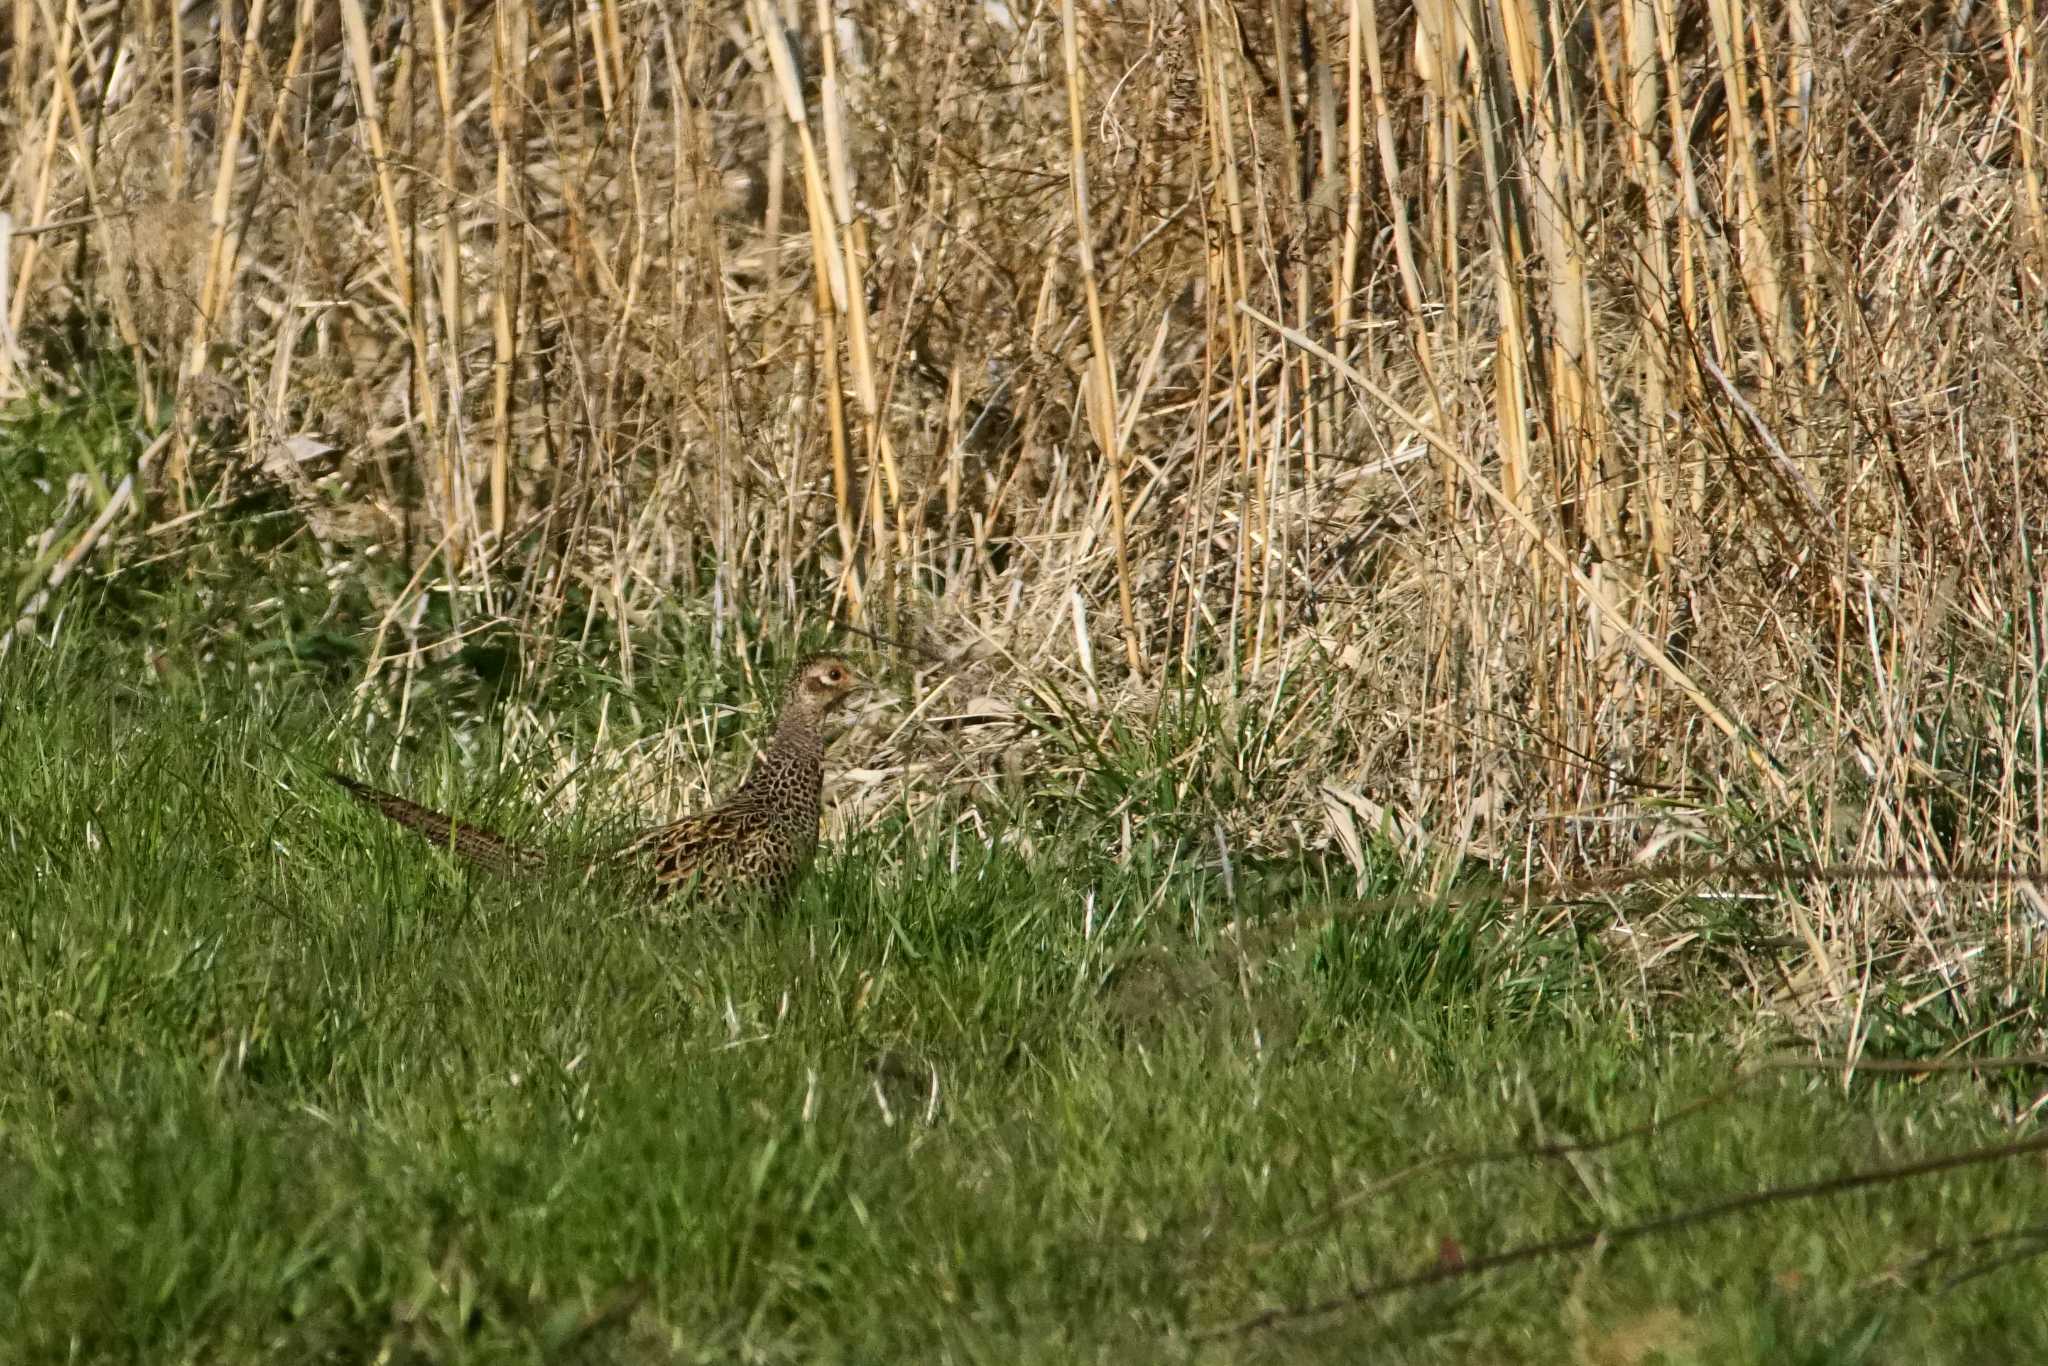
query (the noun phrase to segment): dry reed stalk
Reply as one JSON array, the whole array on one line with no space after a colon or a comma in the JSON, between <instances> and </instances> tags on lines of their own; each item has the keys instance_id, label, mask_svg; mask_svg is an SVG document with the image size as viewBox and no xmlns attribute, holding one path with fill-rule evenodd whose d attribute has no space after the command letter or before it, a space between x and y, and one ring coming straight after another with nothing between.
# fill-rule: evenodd
<instances>
[{"instance_id":1,"label":"dry reed stalk","mask_svg":"<svg viewBox=\"0 0 2048 1366\"><path fill-rule=\"evenodd\" d=\"M1351 0L1352 25L1350 98L1352 102L1347 174L1352 194L1358 194L1363 175L1361 130L1365 118L1356 66L1361 52L1370 77L1371 113L1375 143L1384 184L1397 188L1407 180L1396 144L1386 72L1382 60L1376 0ZM1433 418L1442 421L1438 363L1426 320L1425 294L1411 227L1407 196L1393 193L1389 228L1406 311L1409 337L1422 383L1427 387ZM1343 320L1349 315L1348 294L1355 289L1355 226L1347 207L1345 260L1339 275L1348 301L1338 312L1340 341ZM1447 77L1440 48L1434 52L1433 75L1441 93ZM1441 16L1441 0L1423 0L1432 15ZM1422 10L1418 8L1418 36L1423 32ZM1445 470L1446 489L1450 484L1449 469Z\"/></svg>"},{"instance_id":2,"label":"dry reed stalk","mask_svg":"<svg viewBox=\"0 0 2048 1366\"><path fill-rule=\"evenodd\" d=\"M2040 85L2042 55L2040 51L2041 22L2036 0L2020 0L2019 16L2014 17L2012 0L1998 0L2001 47L2006 60L2007 78L2013 87L2012 143L2021 168L2021 211L2033 240L2033 268L2037 275L2048 275L2048 205L2044 205L2043 176L2041 166L2043 147L2048 144L2048 114L2044 114Z\"/></svg>"},{"instance_id":3,"label":"dry reed stalk","mask_svg":"<svg viewBox=\"0 0 2048 1366\"><path fill-rule=\"evenodd\" d=\"M1758 131L1752 124L1752 77L1745 38L1752 28L1743 0L1706 0L1718 72L1730 91L1726 107L1729 172L1723 211L1737 227L1742 283L1762 331L1760 359L1766 380L1792 368L1781 271L1774 242L1765 222L1765 189L1756 154Z\"/></svg>"},{"instance_id":4,"label":"dry reed stalk","mask_svg":"<svg viewBox=\"0 0 2048 1366\"><path fill-rule=\"evenodd\" d=\"M283 65L272 87L273 103L269 122L260 143L262 163L269 164L278 154L289 114L295 106L294 94L299 94L304 78L303 67L316 18L315 0L300 0L294 13L292 42Z\"/></svg>"},{"instance_id":5,"label":"dry reed stalk","mask_svg":"<svg viewBox=\"0 0 2048 1366\"><path fill-rule=\"evenodd\" d=\"M10 302L12 274L10 270L14 238L12 218L4 209L0 209L0 403L9 403L22 396L27 391L20 377L25 366L18 339L10 322L11 312Z\"/></svg>"},{"instance_id":6,"label":"dry reed stalk","mask_svg":"<svg viewBox=\"0 0 2048 1366\"><path fill-rule=\"evenodd\" d=\"M172 442L167 469L181 510L188 506L190 446L194 422L191 389L195 377L206 367L214 322L236 273L235 244L230 241L230 223L241 149L241 134L247 114L266 8L265 0L251 0L238 53L239 64L228 121L221 141L208 217L208 236L203 271L189 338L178 371L175 409L178 434Z\"/></svg>"},{"instance_id":7,"label":"dry reed stalk","mask_svg":"<svg viewBox=\"0 0 2048 1366\"><path fill-rule=\"evenodd\" d=\"M1307 86L1313 72L1303 71L1304 81L1296 82L1296 42L1309 46L1306 24L1287 0L1272 0L1268 17L1274 33L1274 83L1290 97L1277 101L1281 158L1279 185L1269 201L1279 240L1275 248L1286 274L1276 284L1288 294L1284 304L1299 329L1319 328L1319 319L1311 304L1312 283L1307 255L1310 241L1310 214L1316 194L1309 180L1310 149L1291 94L1299 84ZM1295 415L1286 425L1293 438L1289 448L1299 450L1305 482L1314 486L1318 448L1326 437L1316 401L1315 369L1305 355L1282 358L1280 410ZM1269 597L1278 615L1285 618L1286 597ZM1285 454L1276 450L1275 471L1284 468ZM1271 624L1276 635L1285 631L1284 619Z\"/></svg>"},{"instance_id":8,"label":"dry reed stalk","mask_svg":"<svg viewBox=\"0 0 2048 1366\"><path fill-rule=\"evenodd\" d=\"M170 128L169 185L173 193L182 193L186 185L191 156L188 122L190 110L186 86L187 49L184 31L183 4L168 3L170 98Z\"/></svg>"},{"instance_id":9,"label":"dry reed stalk","mask_svg":"<svg viewBox=\"0 0 2048 1366\"><path fill-rule=\"evenodd\" d=\"M1702 258L1696 215L1688 210L1701 201L1696 171L1697 160L1690 141L1692 121L1683 105L1684 77L1678 54L1679 17L1675 0L1656 0L1652 13L1659 82L1664 93L1663 127L1672 144L1664 159L1673 172L1665 178L1666 220L1675 226L1668 254L1675 285L1676 309L1674 341L1720 334L1718 309L1721 294ZM1682 389L1669 397L1669 411L1697 410L1700 393L1695 366L1685 364L1670 368ZM1704 499L1704 467L1695 462L1692 486L1683 490L1689 511L1697 513ZM1710 310L1703 315L1699 306L1704 296Z\"/></svg>"},{"instance_id":10,"label":"dry reed stalk","mask_svg":"<svg viewBox=\"0 0 2048 1366\"><path fill-rule=\"evenodd\" d=\"M819 0L816 12L822 67L818 102L826 147L826 181L846 275L843 305L847 321L848 358L863 417L867 497L866 510L878 575L885 584L892 580L896 556L910 553L903 529L903 507L895 453L883 412L870 339L867 281L863 270L868 253L864 226L854 217L853 173L849 159L838 71L837 36L830 0ZM893 612L898 595L889 593L887 609ZM893 633L897 624L891 619L884 627Z\"/></svg>"},{"instance_id":11,"label":"dry reed stalk","mask_svg":"<svg viewBox=\"0 0 2048 1366\"><path fill-rule=\"evenodd\" d=\"M143 354L125 272L114 272L108 284L117 333L136 365L146 413L153 426L155 417L153 387L148 381L148 365ZM95 234L102 250L111 258L120 255L106 200L91 158L78 163ZM61 63L51 70L59 104L78 145L89 145L95 139L81 108L78 90L68 63ZM37 0L46 26L53 32L79 26L77 0L66 0L66 12L61 22L47 0Z\"/></svg>"},{"instance_id":12,"label":"dry reed stalk","mask_svg":"<svg viewBox=\"0 0 2048 1366\"><path fill-rule=\"evenodd\" d=\"M1241 182L1235 109L1239 103L1230 78L1233 69L1231 35L1218 30L1224 18L1207 5L1200 7L1200 62L1207 127L1211 192L1219 204L1226 239L1221 249L1211 248L1209 287L1223 305L1216 319L1228 337L1230 438L1236 449L1236 577L1228 604L1230 668L1257 672L1255 653L1261 611L1253 596L1260 570L1257 555L1264 516L1257 462L1264 443L1258 424L1252 338L1232 305L1251 297L1246 191Z\"/></svg>"},{"instance_id":13,"label":"dry reed stalk","mask_svg":"<svg viewBox=\"0 0 2048 1366\"><path fill-rule=\"evenodd\" d=\"M1594 205L1586 197L1586 154L1572 76L1582 68L1553 8L1522 3L1502 6L1516 39L1508 49L1523 58L1509 63L1518 83L1541 73L1534 84L1518 88L1519 101L1531 114L1527 138L1534 150L1517 181L1527 187L1526 209L1546 277L1542 314L1548 319L1545 389L1551 405L1550 429L1558 450L1558 486L1577 502L1577 531L1602 551L1598 572L1620 558L1619 525L1624 511L1613 506L1614 488L1629 488L1633 480L1610 480L1602 462L1610 450L1585 260L1586 242L1579 225L1595 221Z\"/></svg>"},{"instance_id":14,"label":"dry reed stalk","mask_svg":"<svg viewBox=\"0 0 2048 1366\"><path fill-rule=\"evenodd\" d=\"M1786 191L1793 200L1791 226L1797 242L1799 311L1798 353L1801 360L1802 394L1818 390L1822 383L1821 358L1823 353L1818 306L1826 299L1815 214L1824 211L1826 188L1814 147L1806 135L1810 130L1815 85L1820 75L1814 64L1811 16L1803 0L1788 0L1787 17L1788 64L1785 138L1798 140L1798 181Z\"/></svg>"},{"instance_id":15,"label":"dry reed stalk","mask_svg":"<svg viewBox=\"0 0 2048 1366\"><path fill-rule=\"evenodd\" d=\"M1143 647L1135 618L1122 483L1123 466L1117 421L1118 404L1095 266L1082 113L1082 75L1078 47L1078 28L1072 0L1062 0L1061 20L1070 138L1070 177L1078 261L1087 309L1091 351L1089 406L1097 443L1105 462L1104 477L1110 492L1116 562L1116 579L1127 665L1134 677L1143 679L1145 671Z\"/></svg>"},{"instance_id":16,"label":"dry reed stalk","mask_svg":"<svg viewBox=\"0 0 2048 1366\"><path fill-rule=\"evenodd\" d=\"M461 248L458 231L462 204L456 154L462 135L457 112L453 48L459 37L446 0L428 0L427 7L432 29L432 77L438 123L438 223L433 237L438 268L439 374L421 373L421 389L435 382L445 385L448 421L442 424L436 457L447 525L456 529L455 538L465 559L483 544L470 487L461 418L465 385L460 361L466 350ZM489 594L489 556L478 556L479 588Z\"/></svg>"},{"instance_id":17,"label":"dry reed stalk","mask_svg":"<svg viewBox=\"0 0 2048 1366\"><path fill-rule=\"evenodd\" d=\"M41 108L41 138L20 140L9 182L27 188L26 199L17 210L24 226L32 227L47 219L56 168L56 152L63 114L62 103L51 99ZM18 95L16 128L28 128L34 123L36 111L29 106L27 73L36 51L30 6L16 5L15 10L15 72ZM14 276L8 328L19 336L32 294L28 287L41 257L41 235L30 233ZM68 67L71 55L72 29L66 24L52 29L51 70ZM19 160L32 146L35 152L25 165Z\"/></svg>"},{"instance_id":18,"label":"dry reed stalk","mask_svg":"<svg viewBox=\"0 0 2048 1366\"><path fill-rule=\"evenodd\" d=\"M8 105L9 125L18 136L32 125L33 82L30 75L34 68L37 49L34 43L35 12L29 5L17 4L10 7L13 22L10 35L10 50L13 56L8 75ZM18 184L11 173L7 179L10 184ZM18 163L11 171L20 170Z\"/></svg>"},{"instance_id":19,"label":"dry reed stalk","mask_svg":"<svg viewBox=\"0 0 2048 1366\"><path fill-rule=\"evenodd\" d=\"M1357 296L1358 259L1362 240L1364 203L1364 130L1365 114L1363 71L1368 43L1377 52L1376 16L1368 0L1348 0L1345 67L1346 74L1344 167L1345 193L1336 267L1331 280L1330 314L1333 349L1348 359L1353 354L1349 329ZM1405 215L1405 203L1400 203L1398 211Z\"/></svg>"},{"instance_id":20,"label":"dry reed stalk","mask_svg":"<svg viewBox=\"0 0 2048 1366\"><path fill-rule=\"evenodd\" d=\"M459 573L462 561L462 527L456 516L453 473L442 445L441 422L423 315L415 288L410 245L401 222L400 203L385 131L385 119L361 0L340 0L345 44L359 108L368 142L385 236L385 268L390 277L396 303L407 324L405 334L413 356L408 393L417 404L422 432L421 446L436 455L436 479L441 495L443 528L437 551L446 556L451 580ZM393 89L406 90L408 70L402 65L399 79L392 82Z\"/></svg>"},{"instance_id":21,"label":"dry reed stalk","mask_svg":"<svg viewBox=\"0 0 2048 1366\"><path fill-rule=\"evenodd\" d=\"M617 0L599 0L592 8L591 46L601 106L608 119L617 114L625 102L625 91L628 84L624 46L621 35Z\"/></svg>"},{"instance_id":22,"label":"dry reed stalk","mask_svg":"<svg viewBox=\"0 0 2048 1366\"><path fill-rule=\"evenodd\" d=\"M495 542L503 543L508 515L513 421L513 380L520 353L513 320L520 316L524 270L521 224L524 212L518 189L524 137L527 94L528 11L523 4L495 6L492 17L491 120L494 148L492 310L492 430L490 468L491 533Z\"/></svg>"},{"instance_id":23,"label":"dry reed stalk","mask_svg":"<svg viewBox=\"0 0 2048 1366\"><path fill-rule=\"evenodd\" d=\"M823 380L842 565L837 588L858 611L862 595L856 563L857 546L838 350L838 318L846 307L847 287L845 264L831 231L832 216L795 66L779 17L767 0L755 0L754 11L786 117L798 140L811 241L818 350L825 371Z\"/></svg>"},{"instance_id":24,"label":"dry reed stalk","mask_svg":"<svg viewBox=\"0 0 2048 1366\"><path fill-rule=\"evenodd\" d=\"M1661 105L1661 72L1657 50L1657 15L1654 0L1629 0L1618 8L1627 84L1618 103L1626 122L1626 149L1629 178L1641 195L1644 211L1630 262L1638 333L1638 367L1644 412L1653 416L1638 425L1637 439L1643 448L1647 482L1638 500L1647 517L1649 564L1660 574L1669 574L1673 555L1678 475L1662 415L1670 408L1672 387L1669 366L1672 321L1667 301L1672 285L1669 181L1655 140Z\"/></svg>"},{"instance_id":25,"label":"dry reed stalk","mask_svg":"<svg viewBox=\"0 0 2048 1366\"><path fill-rule=\"evenodd\" d=\"M1518 373L1523 364L1543 407L1551 459L1547 486L1592 593L1605 605L1629 579L1613 489L1627 484L1607 478L1610 449L1583 257L1585 238L1579 226L1594 220L1583 190L1585 158L1573 88L1580 68L1551 9L1509 1L1501 6L1508 71L1524 127L1515 149L1517 219L1527 227L1530 248L1541 263L1541 286L1532 281L1517 319L1531 330L1514 342ZM1539 693L1545 709L1543 727L1563 754L1585 753L1595 744L1593 717L1622 700L1611 691L1630 687L1627 675L1608 669L1614 612L1602 609L1583 634L1559 622L1558 634L1565 646ZM1554 606L1562 618L1572 614L1572 593L1559 592ZM1570 783L1561 764L1556 787Z\"/></svg>"}]
</instances>

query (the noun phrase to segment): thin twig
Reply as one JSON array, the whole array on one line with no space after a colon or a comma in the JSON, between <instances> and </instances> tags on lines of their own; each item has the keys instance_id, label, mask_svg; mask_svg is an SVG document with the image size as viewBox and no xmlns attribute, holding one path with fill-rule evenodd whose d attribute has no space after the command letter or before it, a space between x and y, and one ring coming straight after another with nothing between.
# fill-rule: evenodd
<instances>
[{"instance_id":1,"label":"thin twig","mask_svg":"<svg viewBox=\"0 0 2048 1366\"><path fill-rule=\"evenodd\" d=\"M1936 885L2048 888L2048 868L2009 868L1969 867L1947 870L1902 864L1869 864L1734 863L1698 865L1681 864L1608 870L1582 877L1520 883L1494 882L1437 893L1424 891L1392 893L1346 900L1261 925L1270 934L1330 917L1354 919L1400 910L1512 900L1530 905L1564 902L1659 881L1766 883L1780 881L1816 881L1830 883L1925 883Z\"/></svg>"},{"instance_id":2,"label":"thin twig","mask_svg":"<svg viewBox=\"0 0 2048 1366\"><path fill-rule=\"evenodd\" d=\"M1523 1264L1674 1231L1767 1206L1826 1197L1857 1190L2048 1151L2048 1133L2026 1139L1884 1167L1853 1171L1821 1180L1762 1189L1683 1209L1627 1225L1594 1228L1450 1265L1438 1263L1413 1273L1355 1286L1339 1294L1305 1304L1270 1309L1231 1324L1204 1329L1190 1336L1197 1343L1251 1335L1270 1327L1322 1318L1402 1292L1465 1280Z\"/></svg>"},{"instance_id":3,"label":"thin twig","mask_svg":"<svg viewBox=\"0 0 2048 1366\"><path fill-rule=\"evenodd\" d=\"M1248 1249L1249 1256L1261 1257L1336 1223L1348 1209L1392 1190L1425 1173L1531 1160L1552 1160L1598 1152L1657 1135L1726 1102L1765 1072L1763 1064L1740 1069L1733 1079L1716 1090L1656 1119L1598 1138L1574 1142L1547 1142L1510 1148L1447 1154L1415 1163L1331 1202L1326 1210L1305 1223Z\"/></svg>"}]
</instances>

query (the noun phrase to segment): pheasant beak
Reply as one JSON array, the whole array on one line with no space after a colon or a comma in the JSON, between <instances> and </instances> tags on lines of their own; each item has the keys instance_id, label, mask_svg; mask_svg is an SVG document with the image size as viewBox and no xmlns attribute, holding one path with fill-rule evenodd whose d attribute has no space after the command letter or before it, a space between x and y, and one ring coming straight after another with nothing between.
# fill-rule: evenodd
<instances>
[{"instance_id":1,"label":"pheasant beak","mask_svg":"<svg viewBox=\"0 0 2048 1366\"><path fill-rule=\"evenodd\" d=\"M856 676L851 682L839 703L849 712L858 712L866 710L881 694L881 690L876 683L863 676Z\"/></svg>"}]
</instances>

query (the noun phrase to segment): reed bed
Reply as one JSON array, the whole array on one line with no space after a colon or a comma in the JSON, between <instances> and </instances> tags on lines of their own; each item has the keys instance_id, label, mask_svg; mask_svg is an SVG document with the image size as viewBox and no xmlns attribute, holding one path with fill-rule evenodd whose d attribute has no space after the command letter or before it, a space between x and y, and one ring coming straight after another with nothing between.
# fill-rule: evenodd
<instances>
[{"instance_id":1,"label":"reed bed","mask_svg":"<svg viewBox=\"0 0 2048 1366\"><path fill-rule=\"evenodd\" d=\"M1761 857L1953 869L2042 863L2044 613L2035 547L2048 530L2048 217L2043 194L2042 18L2032 0L1963 7L1617 0L1564 9L1515 0L1144 4L754 0L750 3L24 0L1 31L0 393L47 388L46 338L85 325L134 367L142 415L131 484L69 507L33 565L132 537L175 546L253 482L287 498L332 565L399 561L402 587L380 588L379 675L403 672L488 622L551 638L572 609L632 625L676 602L732 634L748 619L854 621L943 659L929 716L995 697L1040 702L1078 730L1148 725L1190 685L1224 718L1213 741L1164 761L1196 788L1219 766L1238 784L1215 824L1220 855L1327 842L1359 861L1375 828L1433 872L1476 858L1540 875L1664 858ZM1987 1028L2045 982L2038 891L1921 881L1800 887L1767 917L1801 946L1760 995L1850 1026L1886 982L1911 981ZM931 790L991 762L956 739L915 778ZM450 606L444 638L390 631L430 595ZM1650 913L1645 961L1687 934Z\"/></svg>"}]
</instances>

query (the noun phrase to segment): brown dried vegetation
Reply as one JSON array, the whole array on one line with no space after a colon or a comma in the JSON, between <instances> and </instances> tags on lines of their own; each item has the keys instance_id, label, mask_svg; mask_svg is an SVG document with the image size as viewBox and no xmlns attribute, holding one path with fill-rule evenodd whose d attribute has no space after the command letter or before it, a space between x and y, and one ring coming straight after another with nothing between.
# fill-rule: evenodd
<instances>
[{"instance_id":1,"label":"brown dried vegetation","mask_svg":"<svg viewBox=\"0 0 2048 1366\"><path fill-rule=\"evenodd\" d=\"M1 42L0 206L10 215L0 390L37 386L36 322L100 312L143 376L149 420L175 434L151 469L155 521L207 504L230 475L279 480L333 557L410 553L408 594L455 592L468 614L545 625L579 584L628 625L666 599L882 622L909 598L932 644L975 663L926 714L960 714L975 694L1058 694L1071 715L1145 717L1160 688L1195 670L1257 745L1226 839L1280 842L1385 809L1434 862L1479 853L1568 870L1655 850L1733 850L1942 867L2040 862L2044 623L2035 553L2048 504L2042 28L2033 6L1415 4L735 3L47 3L13 5ZM1966 894L1921 886L1815 889L1818 911L1794 916L1821 999L1848 1000L1872 962L1947 973L1977 948L2011 977L2038 958L2039 898L2025 888ZM923 785L989 768L963 722Z\"/></svg>"}]
</instances>

